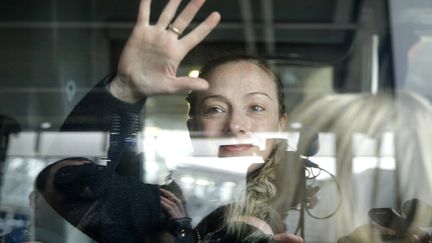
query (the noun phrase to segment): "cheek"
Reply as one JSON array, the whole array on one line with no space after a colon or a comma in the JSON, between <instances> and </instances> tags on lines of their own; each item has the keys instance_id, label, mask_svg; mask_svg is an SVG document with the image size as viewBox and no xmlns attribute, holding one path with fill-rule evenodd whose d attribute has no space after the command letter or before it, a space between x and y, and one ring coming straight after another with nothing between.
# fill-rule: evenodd
<instances>
[{"instance_id":1,"label":"cheek","mask_svg":"<svg viewBox=\"0 0 432 243\"><path fill-rule=\"evenodd\" d=\"M275 132L280 130L280 125L281 119L279 116L278 109L277 111L276 107L269 107L265 112L253 113L250 114L246 117L248 117L250 122L251 122L251 126L250 127L251 131L252 131Z\"/></svg>"},{"instance_id":2,"label":"cheek","mask_svg":"<svg viewBox=\"0 0 432 243\"><path fill-rule=\"evenodd\" d=\"M280 130L279 122L274 120L275 119L260 118L262 119L255 119L253 120L253 124L251 127L251 131L254 132L276 132Z\"/></svg>"},{"instance_id":3,"label":"cheek","mask_svg":"<svg viewBox=\"0 0 432 243\"><path fill-rule=\"evenodd\" d=\"M223 133L225 124L226 123L225 120L221 119L203 119L200 121L201 125L201 132L207 137L214 137L219 136Z\"/></svg>"}]
</instances>

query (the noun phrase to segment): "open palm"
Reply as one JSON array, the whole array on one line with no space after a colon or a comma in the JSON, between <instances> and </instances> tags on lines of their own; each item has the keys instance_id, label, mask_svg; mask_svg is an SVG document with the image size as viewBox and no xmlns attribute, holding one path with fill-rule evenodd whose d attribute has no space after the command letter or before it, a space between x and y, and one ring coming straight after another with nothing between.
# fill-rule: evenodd
<instances>
[{"instance_id":1,"label":"open palm","mask_svg":"<svg viewBox=\"0 0 432 243\"><path fill-rule=\"evenodd\" d=\"M145 96L166 93L172 93L184 90L198 90L205 89L209 86L206 81L198 78L184 77L177 77L176 74L178 67L185 56L190 50L204 39L216 26L220 19L220 15L215 12L210 15L194 29L184 36L179 36L178 33L167 28L170 24L180 31L184 31L203 4L205 0L191 0L182 12L173 20L179 4L182 0L170 0L162 12L156 24L150 25L149 21L151 0L142 0L140 4L138 20L122 52L118 66L117 75L110 90L118 97L126 101L135 101Z\"/></svg>"}]
</instances>

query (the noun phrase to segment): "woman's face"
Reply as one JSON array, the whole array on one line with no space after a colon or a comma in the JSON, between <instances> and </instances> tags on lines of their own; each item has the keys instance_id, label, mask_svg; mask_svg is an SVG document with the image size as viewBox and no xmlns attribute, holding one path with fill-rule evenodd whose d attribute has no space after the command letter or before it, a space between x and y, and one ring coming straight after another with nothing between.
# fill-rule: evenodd
<instances>
[{"instance_id":1,"label":"woman's face","mask_svg":"<svg viewBox=\"0 0 432 243\"><path fill-rule=\"evenodd\" d=\"M199 93L197 99L196 112L197 116L188 123L190 130L202 132L204 137L209 138L229 138L229 143L219 146L219 157L253 156L261 156L264 160L268 158L274 146L274 142L270 139L265 140L264 137L268 137L269 134L280 131L285 127L287 120L287 115L279 116L279 103L276 89L276 85L271 76L261 68L255 64L247 61L237 61L220 65L213 69L206 78L209 83L209 89ZM258 146L250 141L256 141L257 139L262 141L264 139L265 146Z\"/></svg>"}]
</instances>

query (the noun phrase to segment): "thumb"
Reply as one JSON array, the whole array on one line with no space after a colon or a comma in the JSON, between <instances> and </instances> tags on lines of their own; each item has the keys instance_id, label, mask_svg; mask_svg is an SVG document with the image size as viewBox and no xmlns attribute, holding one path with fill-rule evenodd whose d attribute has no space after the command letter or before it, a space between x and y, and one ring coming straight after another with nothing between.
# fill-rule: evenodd
<instances>
[{"instance_id":1,"label":"thumb","mask_svg":"<svg viewBox=\"0 0 432 243\"><path fill-rule=\"evenodd\" d=\"M185 77L180 77L178 78L177 78L175 83L178 91L183 90L190 90L195 91L204 90L208 89L209 85L207 81L201 78Z\"/></svg>"}]
</instances>

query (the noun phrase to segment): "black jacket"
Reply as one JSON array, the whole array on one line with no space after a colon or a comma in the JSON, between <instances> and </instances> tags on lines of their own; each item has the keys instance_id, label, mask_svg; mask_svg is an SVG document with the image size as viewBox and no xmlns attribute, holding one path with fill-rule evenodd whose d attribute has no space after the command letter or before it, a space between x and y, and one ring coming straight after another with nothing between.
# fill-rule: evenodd
<instances>
[{"instance_id":1,"label":"black jacket","mask_svg":"<svg viewBox=\"0 0 432 243\"><path fill-rule=\"evenodd\" d=\"M107 157L111 160L106 167L101 170L99 166L94 164L78 166L67 166L59 170L56 176L56 188L68 197L64 206L67 212L63 217L75 226L79 226L80 230L99 242L146 242L147 236L153 234L166 225L167 217L161 210L160 201L159 186L141 182L142 175L141 162L142 155L137 154L137 133L141 127L140 113L144 103L145 99L135 104L131 104L120 101L111 95L105 87L115 75L111 74L98 83L76 106L68 116L61 127L60 131L96 131L110 133L110 145Z\"/></svg>"}]
</instances>

